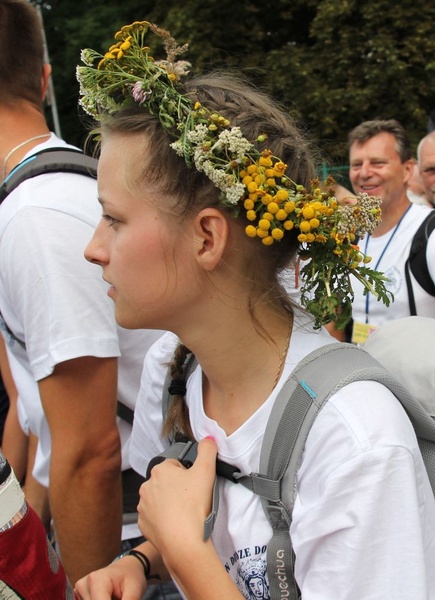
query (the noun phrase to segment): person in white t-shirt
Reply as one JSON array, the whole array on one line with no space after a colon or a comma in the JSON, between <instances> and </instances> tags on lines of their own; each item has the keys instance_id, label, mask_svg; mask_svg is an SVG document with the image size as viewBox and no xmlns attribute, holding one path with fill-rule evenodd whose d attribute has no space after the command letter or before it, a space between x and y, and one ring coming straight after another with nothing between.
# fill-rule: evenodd
<instances>
[{"instance_id":1,"label":"person in white t-shirt","mask_svg":"<svg viewBox=\"0 0 435 600\"><path fill-rule=\"evenodd\" d=\"M107 565L122 550L122 539L138 538L140 533L135 523L122 528L123 500L129 490L133 499L124 511L135 512L141 479L131 468L128 453L132 424L116 416L117 400L131 411L135 406L144 356L148 348L163 333L159 331L127 331L116 325L112 303L107 296L107 284L101 280L99 270L84 259L83 252L100 218L95 179L82 175L60 172L27 179L7 196L0 207L0 294L1 328L14 381L18 391L18 409L23 431L30 430L39 442L32 474L43 487L43 509L27 483L28 500L43 519L46 512L45 492L47 487L57 547L69 578L73 583L91 569ZM68 144L49 131L44 115L43 102L50 76L50 66L44 63L44 37L38 10L25 0L5 0L0 3L0 122L0 183L18 164L38 151Z\"/></svg>"},{"instance_id":2,"label":"person in white t-shirt","mask_svg":"<svg viewBox=\"0 0 435 600\"><path fill-rule=\"evenodd\" d=\"M354 287L355 297L353 303L353 328L351 340L356 343L364 343L368 336L378 327L389 321L412 315L408 294L408 288L405 277L405 264L408 258L413 237L422 222L432 209L428 206L418 205L411 202L407 194L408 183L414 168L409 140L403 127L395 119L366 121L354 128L348 135L350 164L349 175L355 193L365 192L382 198L382 222L375 229L372 235L365 238L360 244L363 252L372 257L371 265L384 273L389 280L387 286L394 296L394 301L387 307L380 302L371 294L364 295L364 287L357 282ZM412 290L415 297L416 315L435 318L435 297L426 292L411 274ZM426 258L430 277L435 283L435 234L432 233L427 241Z\"/></svg>"},{"instance_id":3,"label":"person in white t-shirt","mask_svg":"<svg viewBox=\"0 0 435 600\"><path fill-rule=\"evenodd\" d=\"M272 532L258 495L228 480L218 478L220 505L211 538L203 540L204 522L210 512L217 456L247 474L259 471L259 456L267 419L280 389L297 363L311 351L334 340L319 324L329 308L323 301L338 298L336 286L312 296L314 317L295 307L279 282L279 275L304 241L316 260L310 264L314 281L325 268L347 272L349 262L362 260L352 244L353 234L371 216L379 217L378 202L364 196L346 210L310 183L315 174L309 144L290 117L264 94L235 78L215 73L180 81L189 63L174 60L182 51L168 33L144 22L135 22L116 33L117 42L105 56L93 55L100 67L94 69L91 50L82 51L85 65L78 70L83 106L100 121L101 149L97 184L104 215L85 253L88 260L101 266L119 325L130 328L157 327L167 331L146 354L130 449L132 466L145 476L151 460L169 445L168 437L176 431L199 441L197 459L189 469L173 458L154 466L140 493L139 526L148 540L105 569L93 572L76 584L75 591L82 600L137 599L156 578L173 577L184 597L193 600L270 598L271 576L266 567L266 553ZM435 501L411 423L393 394L378 382L362 381L344 387L330 398L309 433L298 475L296 502L289 532L296 558L295 577L303 600L435 599ZM187 380L186 390L177 389L163 423L162 396L168 364L175 380L190 350L199 362ZM149 54L147 31L163 36L169 59L156 62ZM352 214L351 225L343 215Z\"/></svg>"}]
</instances>

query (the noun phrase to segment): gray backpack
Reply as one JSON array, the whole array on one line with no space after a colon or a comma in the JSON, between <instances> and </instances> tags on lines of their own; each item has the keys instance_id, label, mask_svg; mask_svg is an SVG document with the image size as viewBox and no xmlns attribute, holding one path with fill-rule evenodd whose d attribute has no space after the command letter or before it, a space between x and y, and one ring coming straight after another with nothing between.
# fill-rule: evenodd
<instances>
[{"instance_id":1,"label":"gray backpack","mask_svg":"<svg viewBox=\"0 0 435 600\"><path fill-rule=\"evenodd\" d=\"M312 352L297 365L278 395L267 424L260 455L260 473L252 473L248 476L242 476L237 468L217 460L217 474L245 487L260 496L265 512L274 532L267 548L267 567L271 600L277 600L284 597L293 600L300 598L300 593L294 578L294 555L289 534L297 488L297 474L307 436L317 415L331 396L344 386L355 381L370 380L379 382L391 390L402 404L414 427L432 487L435 495L435 422L429 414L398 380L367 352L351 344L334 342ZM151 475L152 467L166 458L176 458L187 466L193 465L196 455L196 443L176 438L165 452L151 461L148 469L147 478ZM218 509L219 499L215 483L212 511L204 525L204 540L211 534ZM170 400L171 377L168 373L164 388L163 413L165 417ZM197 364L191 354L186 360L184 374L185 380Z\"/></svg>"}]
</instances>

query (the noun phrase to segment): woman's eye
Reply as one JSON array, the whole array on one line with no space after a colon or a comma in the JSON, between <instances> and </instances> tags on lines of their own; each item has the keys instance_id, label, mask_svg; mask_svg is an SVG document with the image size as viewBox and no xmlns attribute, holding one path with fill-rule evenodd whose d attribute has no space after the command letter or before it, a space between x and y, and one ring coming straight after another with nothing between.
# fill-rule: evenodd
<instances>
[{"instance_id":1,"label":"woman's eye","mask_svg":"<svg viewBox=\"0 0 435 600\"><path fill-rule=\"evenodd\" d=\"M105 220L109 223L109 226L112 226L118 223L119 221L119 220L107 214L103 214L102 217Z\"/></svg>"}]
</instances>

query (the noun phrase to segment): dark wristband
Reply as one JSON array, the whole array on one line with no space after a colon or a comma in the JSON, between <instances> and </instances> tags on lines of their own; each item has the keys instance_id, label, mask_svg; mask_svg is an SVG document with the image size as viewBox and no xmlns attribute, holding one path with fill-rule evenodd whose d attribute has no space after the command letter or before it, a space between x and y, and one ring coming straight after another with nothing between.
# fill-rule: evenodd
<instances>
[{"instance_id":1,"label":"dark wristband","mask_svg":"<svg viewBox=\"0 0 435 600\"><path fill-rule=\"evenodd\" d=\"M126 552L124 556L133 556L138 559L141 563L144 571L144 575L146 580L155 579L159 580L161 579L160 575L156 574L155 575L151 574L151 567L150 562L147 556L138 550L133 549Z\"/></svg>"}]
</instances>

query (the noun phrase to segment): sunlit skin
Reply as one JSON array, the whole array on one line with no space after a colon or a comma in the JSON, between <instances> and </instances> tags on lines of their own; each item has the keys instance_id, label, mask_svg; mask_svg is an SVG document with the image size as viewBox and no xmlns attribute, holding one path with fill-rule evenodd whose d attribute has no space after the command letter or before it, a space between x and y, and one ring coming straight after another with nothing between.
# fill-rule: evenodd
<instances>
[{"instance_id":1,"label":"sunlit skin","mask_svg":"<svg viewBox=\"0 0 435 600\"><path fill-rule=\"evenodd\" d=\"M171 215L157 208L159 194L151 188L134 184L138 176L135 168L137 157L144 154L144 140L140 137L122 138L112 134L103 141L98 171L98 190L102 211L102 218L85 252L86 258L102 267L103 277L111 286L108 293L115 303L117 322L125 328L176 328L176 311L187 311L198 291L195 272L190 267L192 261L182 259L190 244L185 244L183 238L192 240L188 225L180 229ZM173 304L174 323L167 318ZM164 317L160 312L161 306L165 306Z\"/></svg>"},{"instance_id":2,"label":"sunlit skin","mask_svg":"<svg viewBox=\"0 0 435 600\"><path fill-rule=\"evenodd\" d=\"M394 136L387 132L383 132L362 143L355 142L351 145L349 158L350 164L349 176L355 193L364 193L382 198L382 223L376 229L373 235L378 237L393 227L410 204L406 194L407 184L412 172L413 165L412 160L401 162Z\"/></svg>"},{"instance_id":3,"label":"sunlit skin","mask_svg":"<svg viewBox=\"0 0 435 600\"><path fill-rule=\"evenodd\" d=\"M426 137L419 148L419 168L425 191L427 198L432 205L435 205L435 134L433 133Z\"/></svg>"}]
</instances>

